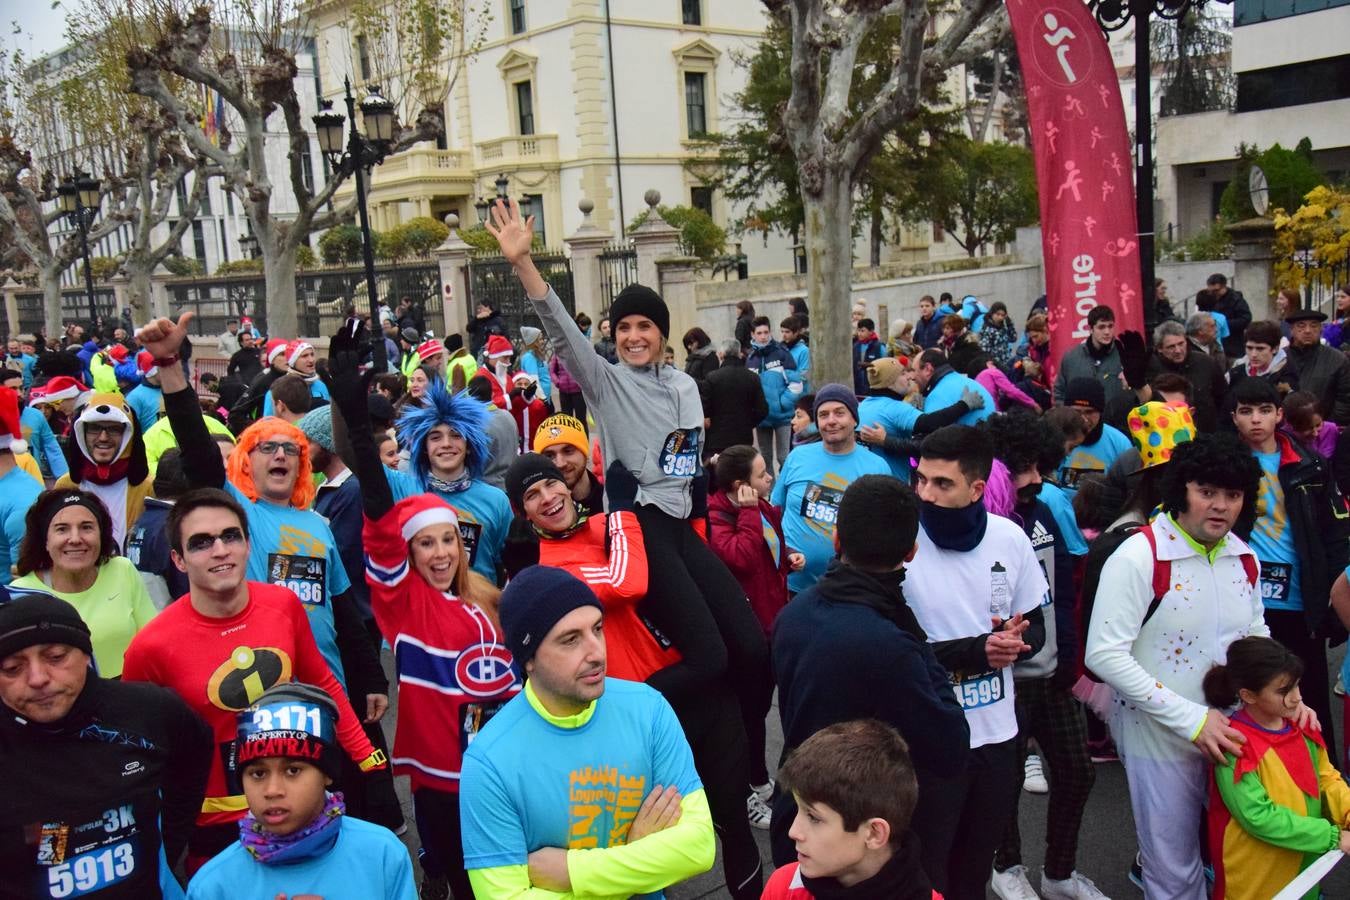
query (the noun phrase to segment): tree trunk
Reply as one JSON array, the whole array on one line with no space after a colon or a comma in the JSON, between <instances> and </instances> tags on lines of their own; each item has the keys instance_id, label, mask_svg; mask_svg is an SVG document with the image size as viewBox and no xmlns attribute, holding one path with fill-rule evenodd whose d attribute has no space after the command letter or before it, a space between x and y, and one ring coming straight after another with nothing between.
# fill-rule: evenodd
<instances>
[{"instance_id":1,"label":"tree trunk","mask_svg":"<svg viewBox=\"0 0 1350 900\"><path fill-rule=\"evenodd\" d=\"M851 183L848 174L828 168L822 175L822 187L818 194L803 195L805 218L805 240L808 259L808 299L811 312L813 384L817 387L832 382L853 387L851 325L852 235Z\"/></svg>"},{"instance_id":2,"label":"tree trunk","mask_svg":"<svg viewBox=\"0 0 1350 900\"><path fill-rule=\"evenodd\" d=\"M270 249L265 249L263 253L267 316L266 329L269 337L298 338L298 314L295 279L297 248L278 238Z\"/></svg>"},{"instance_id":3,"label":"tree trunk","mask_svg":"<svg viewBox=\"0 0 1350 900\"><path fill-rule=\"evenodd\" d=\"M132 311L133 323L148 323L154 315L152 308L152 293L151 280L152 268L130 254L121 267L129 280L127 295Z\"/></svg>"},{"instance_id":4,"label":"tree trunk","mask_svg":"<svg viewBox=\"0 0 1350 900\"><path fill-rule=\"evenodd\" d=\"M879 200L874 200L870 212L870 254L869 261L872 268L878 268L881 263L881 251L883 243L883 214L882 205Z\"/></svg>"}]
</instances>

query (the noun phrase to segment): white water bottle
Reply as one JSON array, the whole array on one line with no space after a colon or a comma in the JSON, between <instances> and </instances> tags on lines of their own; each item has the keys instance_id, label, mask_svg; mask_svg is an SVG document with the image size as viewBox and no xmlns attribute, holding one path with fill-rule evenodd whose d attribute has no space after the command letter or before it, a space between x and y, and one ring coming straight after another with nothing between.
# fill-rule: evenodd
<instances>
[{"instance_id":1,"label":"white water bottle","mask_svg":"<svg viewBox=\"0 0 1350 900\"><path fill-rule=\"evenodd\" d=\"M1011 588L1008 578L1007 571L1000 562L996 561L990 570L990 616L1002 621L1011 617L1012 598Z\"/></svg>"}]
</instances>

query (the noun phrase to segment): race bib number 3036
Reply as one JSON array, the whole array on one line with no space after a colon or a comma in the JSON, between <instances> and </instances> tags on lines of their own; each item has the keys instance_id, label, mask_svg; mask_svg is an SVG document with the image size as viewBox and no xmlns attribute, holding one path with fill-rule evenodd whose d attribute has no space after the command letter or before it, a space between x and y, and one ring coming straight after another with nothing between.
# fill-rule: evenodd
<instances>
[{"instance_id":1,"label":"race bib number 3036","mask_svg":"<svg viewBox=\"0 0 1350 900\"><path fill-rule=\"evenodd\" d=\"M284 587L294 592L302 603L308 606L322 606L325 601L325 588L326 562L324 558L275 553L268 555L268 579L270 583Z\"/></svg>"}]
</instances>

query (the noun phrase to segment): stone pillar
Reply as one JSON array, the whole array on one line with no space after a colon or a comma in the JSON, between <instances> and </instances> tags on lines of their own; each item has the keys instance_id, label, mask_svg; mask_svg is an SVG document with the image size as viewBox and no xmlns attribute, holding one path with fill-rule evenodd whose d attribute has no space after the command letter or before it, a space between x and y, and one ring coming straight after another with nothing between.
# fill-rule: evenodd
<instances>
[{"instance_id":1,"label":"stone pillar","mask_svg":"<svg viewBox=\"0 0 1350 900\"><path fill-rule=\"evenodd\" d=\"M583 197L577 205L583 216L583 221L579 229L564 240L569 249L576 313L586 313L594 322L599 320L603 299L603 273L599 256L614 237L611 233L596 226L590 216L595 206L592 201Z\"/></svg>"},{"instance_id":2,"label":"stone pillar","mask_svg":"<svg viewBox=\"0 0 1350 900\"><path fill-rule=\"evenodd\" d=\"M110 278L108 283L113 289L114 297L113 318L119 317L123 309L132 307L129 290L130 280L126 275L119 271ZM136 311L133 308L133 319Z\"/></svg>"},{"instance_id":3,"label":"stone pillar","mask_svg":"<svg viewBox=\"0 0 1350 900\"><path fill-rule=\"evenodd\" d=\"M644 197L648 207L648 214L641 226L631 232L630 237L636 246L638 283L657 289L661 280L656 261L680 256L680 232L664 220L657 210L661 194L655 190L648 190Z\"/></svg>"},{"instance_id":4,"label":"stone pillar","mask_svg":"<svg viewBox=\"0 0 1350 900\"><path fill-rule=\"evenodd\" d=\"M19 336L19 317L17 303L17 294L23 287L11 275L6 281L2 287L4 295L4 303L7 325L7 335L12 338Z\"/></svg>"},{"instance_id":5,"label":"stone pillar","mask_svg":"<svg viewBox=\"0 0 1350 900\"><path fill-rule=\"evenodd\" d=\"M670 313L670 330L667 343L677 347L681 336L697 324L697 315L695 286L700 276L698 258L685 256L674 256L656 260L659 277L657 289L666 303Z\"/></svg>"},{"instance_id":6,"label":"stone pillar","mask_svg":"<svg viewBox=\"0 0 1350 900\"><path fill-rule=\"evenodd\" d=\"M459 216L451 212L444 219L450 231L446 240L432 252L439 266L442 287L443 323L446 334L460 333L465 335L467 344L466 326L471 314L468 308L468 268L471 246L458 235Z\"/></svg>"},{"instance_id":7,"label":"stone pillar","mask_svg":"<svg viewBox=\"0 0 1350 900\"><path fill-rule=\"evenodd\" d=\"M160 262L151 275L150 306L150 313L152 317L171 317L171 307L170 296L166 284L167 280L175 276Z\"/></svg>"},{"instance_id":8,"label":"stone pillar","mask_svg":"<svg viewBox=\"0 0 1350 900\"><path fill-rule=\"evenodd\" d=\"M1235 269L1232 288L1242 291L1252 310L1254 320L1275 320L1273 268L1275 231L1273 221L1265 217L1257 217L1226 226L1226 230L1232 238Z\"/></svg>"}]
</instances>

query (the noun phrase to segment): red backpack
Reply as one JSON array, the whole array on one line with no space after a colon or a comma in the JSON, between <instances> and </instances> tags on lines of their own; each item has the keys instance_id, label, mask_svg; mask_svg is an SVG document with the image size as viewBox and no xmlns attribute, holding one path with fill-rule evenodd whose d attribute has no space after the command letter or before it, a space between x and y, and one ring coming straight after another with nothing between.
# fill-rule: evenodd
<instances>
[{"instance_id":1,"label":"red backpack","mask_svg":"<svg viewBox=\"0 0 1350 900\"><path fill-rule=\"evenodd\" d=\"M1158 610L1163 598L1171 589L1171 560L1158 560L1156 537L1151 526L1132 524L1103 532L1094 542L1087 559L1079 605L1080 629L1083 639L1080 649L1080 663L1085 652L1093 607L1100 582L1101 571L1107 559L1132 535L1139 532L1144 534L1154 561L1152 581L1153 597L1140 623L1141 629ZM1254 556L1248 552L1240 557L1249 585L1255 588L1259 580L1259 566ZM1084 663L1081 670L1091 681L1102 682Z\"/></svg>"}]
</instances>

